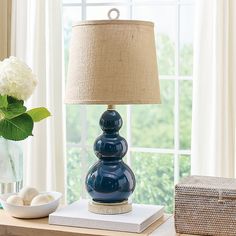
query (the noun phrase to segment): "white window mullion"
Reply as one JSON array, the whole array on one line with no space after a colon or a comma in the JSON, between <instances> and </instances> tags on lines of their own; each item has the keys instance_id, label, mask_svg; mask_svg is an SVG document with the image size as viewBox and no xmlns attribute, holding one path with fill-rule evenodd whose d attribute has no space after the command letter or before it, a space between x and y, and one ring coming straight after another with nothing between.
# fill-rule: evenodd
<instances>
[{"instance_id":1,"label":"white window mullion","mask_svg":"<svg viewBox=\"0 0 236 236\"><path fill-rule=\"evenodd\" d=\"M179 0L176 5L176 30L175 49L175 73L176 77L175 82L175 89L174 93L175 93L174 113L174 147L175 151L174 156L174 184L178 183L180 174L179 159L178 151L179 149L179 82L178 78L179 74L179 61L180 45L180 41L179 43L180 37L180 7Z\"/></svg>"},{"instance_id":2,"label":"white window mullion","mask_svg":"<svg viewBox=\"0 0 236 236\"><path fill-rule=\"evenodd\" d=\"M131 168L132 163L131 162L131 144L132 146L131 139L131 105L127 105L126 108L127 118L127 122L126 120L127 124L126 123L127 127L127 139L128 147L128 151L126 157L127 155L127 163Z\"/></svg>"},{"instance_id":3,"label":"white window mullion","mask_svg":"<svg viewBox=\"0 0 236 236\"><path fill-rule=\"evenodd\" d=\"M87 134L88 136L87 129L88 126L87 121L87 108L85 105L81 105L83 106L80 106L80 113L84 115L81 115L81 121L80 119L81 125L81 163L81 167L82 165L81 172L81 180L84 181L87 173L88 165L87 161L88 159L87 142ZM85 187L86 186L82 185L81 193L81 197L84 198L86 198L86 194Z\"/></svg>"},{"instance_id":4,"label":"white window mullion","mask_svg":"<svg viewBox=\"0 0 236 236\"><path fill-rule=\"evenodd\" d=\"M73 7L82 6L82 4L80 3L63 3L62 6L65 7Z\"/></svg>"},{"instance_id":5,"label":"white window mullion","mask_svg":"<svg viewBox=\"0 0 236 236\"><path fill-rule=\"evenodd\" d=\"M148 6L152 5L150 6L154 5L152 6L163 5L161 6L165 5L163 6L168 5L175 5L178 0L155 0L147 1L149 0L144 0L142 1L136 2L135 4L139 6Z\"/></svg>"},{"instance_id":6,"label":"white window mullion","mask_svg":"<svg viewBox=\"0 0 236 236\"><path fill-rule=\"evenodd\" d=\"M178 76L172 75L174 76L164 75L159 75L159 79L162 80L171 80L175 81L176 79L181 80L192 80L192 76Z\"/></svg>"},{"instance_id":7,"label":"white window mullion","mask_svg":"<svg viewBox=\"0 0 236 236\"><path fill-rule=\"evenodd\" d=\"M190 6L195 4L194 0L185 0L180 1L176 0L162 0L156 1L158 0L146 1L148 0L140 1L136 2L128 0L127 2L120 1L114 2L103 2L101 1L97 2L93 2L85 3L84 6L86 3L86 6L125 6L134 5L134 4L138 6L167 6L176 5L177 2L183 6ZM82 6L83 4L83 0L82 1L82 3L70 2L72 3L62 3L62 6L68 7L78 6Z\"/></svg>"},{"instance_id":8,"label":"white window mullion","mask_svg":"<svg viewBox=\"0 0 236 236\"><path fill-rule=\"evenodd\" d=\"M129 16L132 21L133 18L133 13L134 9L133 4L133 0L129 0L130 5L129 6Z\"/></svg>"},{"instance_id":9,"label":"white window mullion","mask_svg":"<svg viewBox=\"0 0 236 236\"><path fill-rule=\"evenodd\" d=\"M87 11L86 6L87 8L86 4L86 0L82 0L81 8L82 12L82 20L86 20L86 13Z\"/></svg>"},{"instance_id":10,"label":"white window mullion","mask_svg":"<svg viewBox=\"0 0 236 236\"><path fill-rule=\"evenodd\" d=\"M81 181L84 181L86 177L86 171L88 168L87 159L88 161L87 143L87 126L88 128L87 119L87 109L86 105L82 105L80 109L82 115L81 118L81 158L81 167L82 165L81 172L82 172L81 177ZM81 11L82 11L81 14L82 20L86 20L86 0L82 0ZM86 198L86 194L85 185L82 185L81 193L81 197L84 198Z\"/></svg>"},{"instance_id":11,"label":"white window mullion","mask_svg":"<svg viewBox=\"0 0 236 236\"><path fill-rule=\"evenodd\" d=\"M177 150L177 151L174 149L170 149L154 148L137 147L130 147L130 151L133 152L151 153L160 154L171 154L175 155L173 154L182 155L189 155L191 154L191 150Z\"/></svg>"},{"instance_id":12,"label":"white window mullion","mask_svg":"<svg viewBox=\"0 0 236 236\"><path fill-rule=\"evenodd\" d=\"M153 153L160 154L174 154L176 152L175 149L162 148L158 148L140 147L133 147L131 146L133 145L129 146L129 150L132 152ZM179 149L177 153L179 154L177 155L191 155L191 150L181 149ZM67 146L69 148L73 148L71 147L78 148L82 148L82 147L81 143L68 143ZM90 145L86 145L86 150L92 150L93 147ZM127 138L127 142L129 139L130 138ZM130 128L129 129L130 131Z\"/></svg>"},{"instance_id":13,"label":"white window mullion","mask_svg":"<svg viewBox=\"0 0 236 236\"><path fill-rule=\"evenodd\" d=\"M90 6L127 6L129 5L129 1L128 3L126 2L100 2L98 3L88 3L85 5Z\"/></svg>"},{"instance_id":14,"label":"white window mullion","mask_svg":"<svg viewBox=\"0 0 236 236\"><path fill-rule=\"evenodd\" d=\"M132 144L131 141L131 121L132 123L131 118L131 105L127 105L126 108L127 131L127 139L128 147L128 151L126 157L127 155L127 163L131 168L132 163L131 162L131 150L130 148ZM129 0L128 3L130 4L129 7L129 19L131 19L132 21L133 15L133 6L132 4L133 0Z\"/></svg>"}]
</instances>

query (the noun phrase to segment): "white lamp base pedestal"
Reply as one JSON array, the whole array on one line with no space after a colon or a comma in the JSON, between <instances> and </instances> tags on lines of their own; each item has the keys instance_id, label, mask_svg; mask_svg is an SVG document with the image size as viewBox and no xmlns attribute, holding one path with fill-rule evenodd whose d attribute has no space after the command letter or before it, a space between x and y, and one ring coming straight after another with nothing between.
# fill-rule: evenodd
<instances>
[{"instance_id":1,"label":"white lamp base pedestal","mask_svg":"<svg viewBox=\"0 0 236 236\"><path fill-rule=\"evenodd\" d=\"M132 211L132 203L127 201L125 201L118 203L101 203L90 200L88 204L88 210L93 213L107 215L113 215L127 213L131 211Z\"/></svg>"}]
</instances>

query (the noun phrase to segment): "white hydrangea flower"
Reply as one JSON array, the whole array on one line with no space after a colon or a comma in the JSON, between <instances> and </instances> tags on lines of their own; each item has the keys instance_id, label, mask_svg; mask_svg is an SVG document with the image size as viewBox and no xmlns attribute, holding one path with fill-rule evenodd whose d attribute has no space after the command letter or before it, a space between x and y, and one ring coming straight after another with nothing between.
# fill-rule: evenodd
<instances>
[{"instance_id":1,"label":"white hydrangea flower","mask_svg":"<svg viewBox=\"0 0 236 236\"><path fill-rule=\"evenodd\" d=\"M23 62L15 57L11 56L10 58L5 59L2 61L0 61L0 94L3 95L8 95L20 100L27 100L32 94L37 84L37 81L35 75L33 74L31 69Z\"/></svg>"}]
</instances>

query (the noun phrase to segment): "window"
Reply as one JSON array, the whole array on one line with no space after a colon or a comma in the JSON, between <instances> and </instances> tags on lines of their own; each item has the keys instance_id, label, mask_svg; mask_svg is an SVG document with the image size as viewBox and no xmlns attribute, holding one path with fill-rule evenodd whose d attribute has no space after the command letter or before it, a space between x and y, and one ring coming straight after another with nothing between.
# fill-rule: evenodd
<instances>
[{"instance_id":1,"label":"window","mask_svg":"<svg viewBox=\"0 0 236 236\"><path fill-rule=\"evenodd\" d=\"M133 198L133 202L152 204L163 204L167 206L167 211L171 212L173 208L174 185L181 178L190 174L191 136L192 77L193 41L193 30L194 0L112 0L103 0L99 1L93 0L64 0L63 5L65 54L65 63L67 67L71 25L73 21L97 19L107 19L107 11L115 6L121 13L120 19L130 19L149 20L155 22L159 72L162 101L162 105L136 105L118 106L117 110L121 113L124 123L120 134L127 139L129 145L129 151L124 159L132 168L136 176L137 184ZM92 147L95 139L101 132L98 122L101 115L107 107L100 105L81 106L67 105L67 155L68 177L67 181L68 187L68 201L71 202L81 197L88 197L84 185L84 179L90 165L97 160Z\"/></svg>"}]
</instances>

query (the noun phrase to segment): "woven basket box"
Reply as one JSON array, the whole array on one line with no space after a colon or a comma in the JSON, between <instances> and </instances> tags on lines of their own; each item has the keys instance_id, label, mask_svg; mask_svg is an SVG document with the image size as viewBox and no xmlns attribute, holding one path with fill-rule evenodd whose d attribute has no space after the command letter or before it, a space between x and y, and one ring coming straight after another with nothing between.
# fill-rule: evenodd
<instances>
[{"instance_id":1,"label":"woven basket box","mask_svg":"<svg viewBox=\"0 0 236 236\"><path fill-rule=\"evenodd\" d=\"M231 236L236 235L236 179L198 176L192 176L184 179L175 187L175 227L177 233L204 235Z\"/></svg>"}]
</instances>

